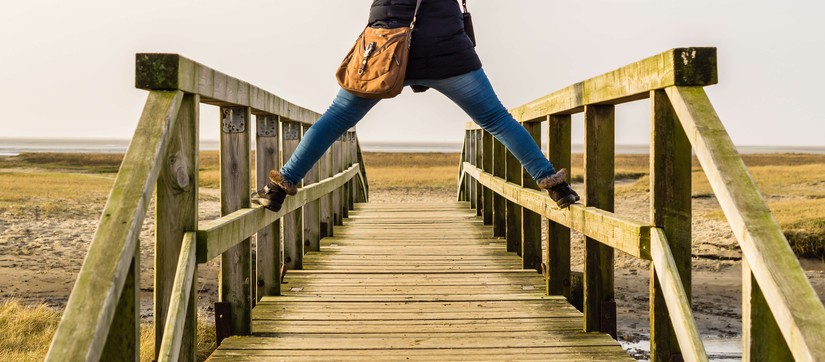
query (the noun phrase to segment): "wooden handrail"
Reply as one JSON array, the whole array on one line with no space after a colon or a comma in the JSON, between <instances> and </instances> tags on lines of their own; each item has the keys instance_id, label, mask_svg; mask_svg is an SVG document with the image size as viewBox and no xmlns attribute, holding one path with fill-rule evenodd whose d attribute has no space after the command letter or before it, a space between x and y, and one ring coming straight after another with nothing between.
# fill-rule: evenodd
<instances>
[{"instance_id":1,"label":"wooden handrail","mask_svg":"<svg viewBox=\"0 0 825 362\"><path fill-rule=\"evenodd\" d=\"M147 207L162 165L159 161L165 152L172 137L171 131L174 126L183 96L182 92L153 91L149 95L134 137L127 151L104 209L88 253L85 259L46 358L47 361L99 360L103 352L114 316L138 246L138 239Z\"/></svg>"},{"instance_id":2,"label":"wooden handrail","mask_svg":"<svg viewBox=\"0 0 825 362\"><path fill-rule=\"evenodd\" d=\"M801 361L825 360L825 310L794 253L755 184L702 87L672 87L665 89L668 95L728 221L766 301L795 359Z\"/></svg>"},{"instance_id":3,"label":"wooden handrail","mask_svg":"<svg viewBox=\"0 0 825 362\"><path fill-rule=\"evenodd\" d=\"M218 219L202 223L201 228L197 232L197 263L204 263L220 255L257 232L257 231L312 201L316 200L338 188L359 175L360 165L356 164L343 172L339 173L333 177L300 189L296 195L287 197L281 209L277 212L269 211L262 207L244 208Z\"/></svg>"},{"instance_id":4,"label":"wooden handrail","mask_svg":"<svg viewBox=\"0 0 825 362\"><path fill-rule=\"evenodd\" d=\"M463 163L464 172L495 193L521 206L569 228L577 231L604 244L644 260L651 260L650 249L650 232L651 226L647 223L641 222L593 207L586 207L580 204L574 204L566 209L559 209L554 202L546 192L525 188L487 173L468 163Z\"/></svg>"},{"instance_id":5,"label":"wooden handrail","mask_svg":"<svg viewBox=\"0 0 825 362\"><path fill-rule=\"evenodd\" d=\"M193 232L189 232L184 235L180 256L174 280L174 286L172 290L172 297L169 306L169 311L167 316L160 350L158 354L158 362L178 361L182 340L182 336L186 321L187 310L192 284L195 278L196 260L196 234Z\"/></svg>"}]
</instances>

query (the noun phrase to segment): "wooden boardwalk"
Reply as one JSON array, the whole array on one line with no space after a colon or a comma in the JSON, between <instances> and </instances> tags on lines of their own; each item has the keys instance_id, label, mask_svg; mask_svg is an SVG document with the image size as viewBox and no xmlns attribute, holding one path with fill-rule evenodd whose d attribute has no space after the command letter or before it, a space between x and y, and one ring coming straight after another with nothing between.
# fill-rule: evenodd
<instances>
[{"instance_id":1,"label":"wooden boardwalk","mask_svg":"<svg viewBox=\"0 0 825 362\"><path fill-rule=\"evenodd\" d=\"M582 315L562 298L545 296L543 278L534 271L522 271L519 257L506 251L504 239L492 237L492 227L485 226L465 202L434 204L358 204L343 227L335 227L335 237L322 239L322 252L306 254L303 271L289 271L281 297L265 297L253 310L253 336L227 338L212 357L212 361L267 360L428 360L632 360L611 337L603 334L582 332Z\"/></svg>"}]
</instances>

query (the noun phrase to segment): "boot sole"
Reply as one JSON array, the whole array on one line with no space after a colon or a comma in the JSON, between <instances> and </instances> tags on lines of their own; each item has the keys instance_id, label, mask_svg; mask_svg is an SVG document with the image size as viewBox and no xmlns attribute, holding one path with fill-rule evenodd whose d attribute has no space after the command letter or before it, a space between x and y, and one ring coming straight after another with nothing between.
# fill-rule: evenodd
<instances>
[{"instance_id":1,"label":"boot sole","mask_svg":"<svg viewBox=\"0 0 825 362\"><path fill-rule=\"evenodd\" d=\"M580 197L574 194L571 194L557 201L557 203L558 207L562 209L566 208L580 200Z\"/></svg>"},{"instance_id":2,"label":"boot sole","mask_svg":"<svg viewBox=\"0 0 825 362\"><path fill-rule=\"evenodd\" d=\"M260 205L269 210L275 212L279 211L281 207L279 204L276 208L274 205L269 199L260 197L256 194L258 193L252 193L250 202L256 204Z\"/></svg>"}]
</instances>

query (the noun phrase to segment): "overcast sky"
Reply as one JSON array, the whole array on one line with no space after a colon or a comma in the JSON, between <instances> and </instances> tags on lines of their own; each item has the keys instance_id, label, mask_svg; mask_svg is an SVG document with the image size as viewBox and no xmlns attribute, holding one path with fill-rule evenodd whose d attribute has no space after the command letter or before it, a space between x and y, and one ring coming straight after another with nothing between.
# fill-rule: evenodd
<instances>
[{"instance_id":1,"label":"overcast sky","mask_svg":"<svg viewBox=\"0 0 825 362\"><path fill-rule=\"evenodd\" d=\"M134 88L134 54L138 52L175 52L265 89L299 105L321 112L327 108L338 89L333 72L367 21L370 0L266 1L167 0L119 1L89 0L70 1L6 0L0 10L0 137L131 138L147 93ZM825 6L822 1L712 0L674 1L652 0L551 1L545 0L468 0L474 19L482 62L505 107L514 107L571 84L675 47L690 46L718 46L719 84L708 88L709 95L735 143L742 145L825 145L825 119L822 112L825 51ZM466 115L435 91L414 95L408 90L396 99L382 101L357 128L362 141L460 142ZM648 104L644 101L617 107L617 143L647 144L649 124ZM214 139L218 137L217 110L211 106L202 108L202 138ZM581 143L581 130L576 131L574 143Z\"/></svg>"}]
</instances>

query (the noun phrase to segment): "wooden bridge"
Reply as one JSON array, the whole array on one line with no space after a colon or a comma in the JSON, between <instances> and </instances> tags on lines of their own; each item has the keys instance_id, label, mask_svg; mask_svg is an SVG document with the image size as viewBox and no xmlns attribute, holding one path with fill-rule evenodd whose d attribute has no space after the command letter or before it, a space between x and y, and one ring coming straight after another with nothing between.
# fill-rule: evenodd
<instances>
[{"instance_id":1,"label":"wooden bridge","mask_svg":"<svg viewBox=\"0 0 825 362\"><path fill-rule=\"evenodd\" d=\"M135 132L46 360L53 361L139 360L139 232L150 200L155 196L155 358L160 361L195 360L196 289L193 281L198 264L221 258L219 303L215 304L219 345L213 360L388 360L411 359L448 360L615 360L628 359L616 341L616 308L613 283L613 250L651 261L650 311L651 361L708 360L691 311L691 152L697 155L743 252L743 359L825 361L825 310L747 171L702 87L717 83L716 52L713 48L673 49L576 84L510 110L539 143L542 123L548 123L549 159L559 168L571 166L571 114L584 112L585 140L584 203L560 211L500 142L470 122L467 127L455 204L368 204L369 184L355 130L350 130L333 145L306 178L302 187L277 213L250 206L249 191L266 183L266 173L260 171L252 184L251 136L256 135L256 170L276 168L293 153L304 131L320 116L254 86L175 54L137 54L136 86L151 91ZM651 100L651 151L650 220L635 220L613 213L615 105L646 98ZM200 102L221 106L221 218L198 224L198 111ZM570 230L586 235L582 313L571 307ZM257 249L253 261L251 237L255 235Z\"/></svg>"}]
</instances>

